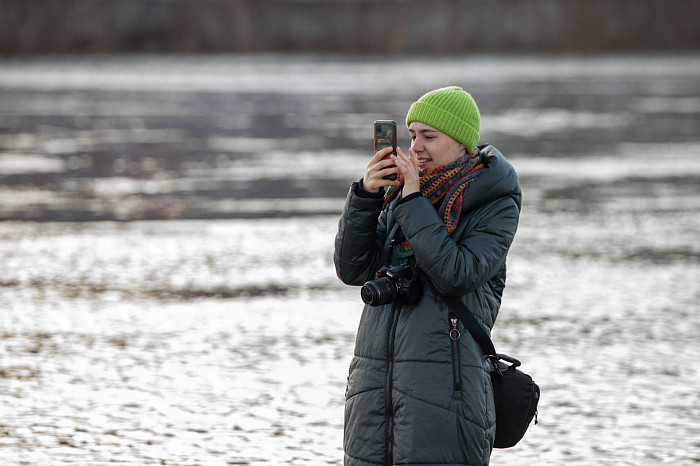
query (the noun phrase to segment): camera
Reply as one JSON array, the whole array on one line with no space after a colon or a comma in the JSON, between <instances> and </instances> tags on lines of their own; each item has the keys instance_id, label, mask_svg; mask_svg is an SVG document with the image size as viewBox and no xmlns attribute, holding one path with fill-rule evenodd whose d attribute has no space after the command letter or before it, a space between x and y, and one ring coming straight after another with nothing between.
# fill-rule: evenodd
<instances>
[{"instance_id":1,"label":"camera","mask_svg":"<svg viewBox=\"0 0 700 466\"><path fill-rule=\"evenodd\" d=\"M400 304L411 304L416 302L420 299L421 293L421 288L417 280L417 274L407 265L398 265L391 267L382 267L377 271L375 279L367 282L361 287L361 296L363 301L367 304L375 306L386 304L393 302Z\"/></svg>"}]
</instances>

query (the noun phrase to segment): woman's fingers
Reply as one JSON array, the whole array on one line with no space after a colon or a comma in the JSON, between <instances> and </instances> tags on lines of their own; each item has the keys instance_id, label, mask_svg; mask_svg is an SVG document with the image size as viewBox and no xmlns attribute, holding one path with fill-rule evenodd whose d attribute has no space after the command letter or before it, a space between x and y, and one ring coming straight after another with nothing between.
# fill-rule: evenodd
<instances>
[{"instance_id":1,"label":"woman's fingers","mask_svg":"<svg viewBox=\"0 0 700 466\"><path fill-rule=\"evenodd\" d=\"M397 156L392 156L392 159L395 160L397 166L403 177L405 182L404 191L404 195L408 195L410 193L419 191L420 187L420 181L419 172L417 164L417 157L414 152L410 159L404 152L399 149L397 152Z\"/></svg>"},{"instance_id":2,"label":"woman's fingers","mask_svg":"<svg viewBox=\"0 0 700 466\"><path fill-rule=\"evenodd\" d=\"M410 159L416 171L416 172L420 173L420 171L418 159L417 155L414 150L410 148L409 151Z\"/></svg>"},{"instance_id":3,"label":"woman's fingers","mask_svg":"<svg viewBox=\"0 0 700 466\"><path fill-rule=\"evenodd\" d=\"M376 152L370 162L370 166L377 163L382 159L388 155L393 151L393 147L386 147Z\"/></svg>"},{"instance_id":4,"label":"woman's fingers","mask_svg":"<svg viewBox=\"0 0 700 466\"><path fill-rule=\"evenodd\" d=\"M395 162L391 159L390 155L393 150L393 147L388 147L376 152L368 164L363 184L366 190L370 192L377 192L383 187L394 186L400 184L398 181L389 180L383 178L389 175L398 173L399 169L395 166Z\"/></svg>"},{"instance_id":5,"label":"woman's fingers","mask_svg":"<svg viewBox=\"0 0 700 466\"><path fill-rule=\"evenodd\" d=\"M397 151L397 156L393 156L391 160L394 160L401 171L404 175L415 174L416 177L418 177L419 169L418 171L417 157L414 152L413 157L409 158L400 148Z\"/></svg>"}]
</instances>

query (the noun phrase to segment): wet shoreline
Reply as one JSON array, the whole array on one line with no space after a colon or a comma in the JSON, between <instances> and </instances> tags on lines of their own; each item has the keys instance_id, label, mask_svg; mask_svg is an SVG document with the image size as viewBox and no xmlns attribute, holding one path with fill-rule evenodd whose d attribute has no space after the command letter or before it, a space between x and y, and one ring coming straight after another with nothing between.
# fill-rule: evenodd
<instances>
[{"instance_id":1,"label":"wet shoreline","mask_svg":"<svg viewBox=\"0 0 700 466\"><path fill-rule=\"evenodd\" d=\"M63 224L3 224L1 255L6 265L0 295L5 305L0 320L0 407L7 414L0 426L0 451L7 464L46 464L56 460L71 464L341 464L343 392L361 306L357 288L338 283L331 264L332 240L337 216L279 220L271 226L291 232L286 238L268 231L269 221L242 220ZM649 219L613 234L593 218L572 224L565 215L524 219L509 259L509 280L494 336L500 346L519 356L544 390L539 422L516 449L495 452L493 461L503 465L538 464L657 464L658 460L692 465L696 389L680 380L693 380L698 371L675 358L679 349L690 359L698 355L697 282L700 266L697 259L650 261L620 256L621 245L646 237L631 249L656 248L659 254L669 245L657 245L646 229L667 238L674 226L663 229ZM214 290L221 285L262 292L236 296L211 294L193 297L193 290ZM697 236L697 228L689 225L690 239ZM151 294L154 289L169 290L167 295ZM656 385L666 387L661 400Z\"/></svg>"}]
</instances>

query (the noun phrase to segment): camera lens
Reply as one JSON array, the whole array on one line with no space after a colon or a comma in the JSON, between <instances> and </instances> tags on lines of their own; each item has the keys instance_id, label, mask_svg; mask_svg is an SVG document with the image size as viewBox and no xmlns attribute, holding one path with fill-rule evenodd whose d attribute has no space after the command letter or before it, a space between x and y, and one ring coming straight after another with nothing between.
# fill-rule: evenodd
<instances>
[{"instance_id":1,"label":"camera lens","mask_svg":"<svg viewBox=\"0 0 700 466\"><path fill-rule=\"evenodd\" d=\"M361 297L364 303L371 304L373 305L374 297L374 292L373 287L369 284L365 284L361 289Z\"/></svg>"},{"instance_id":2,"label":"camera lens","mask_svg":"<svg viewBox=\"0 0 700 466\"><path fill-rule=\"evenodd\" d=\"M386 278L380 278L375 280L365 283L361 289L361 296L364 303L376 306L389 303L396 297L396 285L390 280Z\"/></svg>"}]
</instances>

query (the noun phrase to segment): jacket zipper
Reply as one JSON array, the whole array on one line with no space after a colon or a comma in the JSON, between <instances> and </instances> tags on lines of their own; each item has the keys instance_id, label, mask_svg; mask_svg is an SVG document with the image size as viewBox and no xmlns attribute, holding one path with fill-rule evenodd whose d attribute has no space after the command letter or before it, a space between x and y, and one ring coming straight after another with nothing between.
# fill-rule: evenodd
<instances>
[{"instance_id":1,"label":"jacket zipper","mask_svg":"<svg viewBox=\"0 0 700 466\"><path fill-rule=\"evenodd\" d=\"M461 369L459 349L459 344L458 340L460 339L461 335L457 327L458 320L456 314L450 313L449 317L451 325L449 335L451 341L451 345L453 368L453 387L454 391L461 391Z\"/></svg>"},{"instance_id":2,"label":"jacket zipper","mask_svg":"<svg viewBox=\"0 0 700 466\"><path fill-rule=\"evenodd\" d=\"M386 453L385 464L389 466L393 465L393 430L394 426L392 393L393 385L394 349L395 336L400 312L402 308L400 306L392 309L392 321L388 335L388 360L385 389L385 410L387 424L386 443Z\"/></svg>"}]
</instances>

